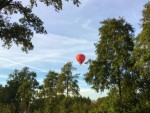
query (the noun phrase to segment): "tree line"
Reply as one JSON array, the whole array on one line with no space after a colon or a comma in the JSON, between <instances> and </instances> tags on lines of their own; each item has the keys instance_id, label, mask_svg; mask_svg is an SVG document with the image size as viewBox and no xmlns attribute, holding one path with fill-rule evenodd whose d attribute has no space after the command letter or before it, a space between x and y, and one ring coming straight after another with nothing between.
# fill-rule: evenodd
<instances>
[{"instance_id":1,"label":"tree line","mask_svg":"<svg viewBox=\"0 0 150 113\"><path fill-rule=\"evenodd\" d=\"M6 84L5 86L0 85L0 112L3 113L22 113L25 111L28 113L71 113L84 112L88 112L89 108L88 108L92 101L88 98L82 97L79 93L80 88L79 90L78 82L77 77L78 79L78 74L73 75L72 71L76 69L73 67L71 62L67 62L61 69L61 73L58 73L54 71L49 71L46 76L44 80L42 85L40 85L38 81L36 79L37 76L35 72L31 72L28 67L24 67L21 71L17 70L16 70L11 74L10 74Z\"/></svg>"},{"instance_id":2,"label":"tree line","mask_svg":"<svg viewBox=\"0 0 150 113\"><path fill-rule=\"evenodd\" d=\"M24 111L31 113L150 113L150 1L144 5L142 13L141 26L142 30L136 37L134 34L134 29L131 24L127 22L124 18L110 18L103 21L101 23L102 26L99 29L99 41L95 44L96 50L96 59L91 59L87 62L89 65L88 71L84 74L84 78L87 84L89 84L95 91L99 92L107 89L110 91L106 97L100 98L95 102L92 101L88 98L82 97L79 93L78 79L78 74L73 75L72 71L76 68L74 68L71 62L66 63L62 68L60 73L53 71L49 71L46 76L42 85L40 85L36 79L36 72L30 72L28 67L24 67L21 71L15 70L9 77L5 86L0 86L0 109L2 113L21 113Z\"/></svg>"}]
</instances>

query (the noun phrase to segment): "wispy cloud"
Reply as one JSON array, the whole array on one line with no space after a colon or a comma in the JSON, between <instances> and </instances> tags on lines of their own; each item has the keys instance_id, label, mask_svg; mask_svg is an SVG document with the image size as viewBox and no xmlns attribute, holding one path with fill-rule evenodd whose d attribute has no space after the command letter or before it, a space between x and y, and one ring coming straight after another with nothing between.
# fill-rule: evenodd
<instances>
[{"instance_id":1,"label":"wispy cloud","mask_svg":"<svg viewBox=\"0 0 150 113\"><path fill-rule=\"evenodd\" d=\"M84 28L87 28L88 30L90 23L91 25L91 19L89 19L85 21L86 22L82 24L83 29Z\"/></svg>"},{"instance_id":2,"label":"wispy cloud","mask_svg":"<svg viewBox=\"0 0 150 113\"><path fill-rule=\"evenodd\" d=\"M0 74L0 78L8 78L8 75Z\"/></svg>"},{"instance_id":3,"label":"wispy cloud","mask_svg":"<svg viewBox=\"0 0 150 113\"><path fill-rule=\"evenodd\" d=\"M81 0L81 4L80 7L83 8L87 6L90 1L91 0Z\"/></svg>"},{"instance_id":4,"label":"wispy cloud","mask_svg":"<svg viewBox=\"0 0 150 113\"><path fill-rule=\"evenodd\" d=\"M92 22L92 20L91 19L87 19L81 26L82 26L82 28L92 31L95 31L95 29L94 29L90 26Z\"/></svg>"},{"instance_id":5,"label":"wispy cloud","mask_svg":"<svg viewBox=\"0 0 150 113\"><path fill-rule=\"evenodd\" d=\"M39 70L37 71L45 72L45 73L49 71L39 68L38 68L28 65L15 61L11 60L12 59L4 58L0 57L0 60L7 61L5 62L6 64L3 68L7 68L11 66L7 66L7 62L8 63L11 63L14 67L14 65L18 65L24 67L28 67L32 69Z\"/></svg>"},{"instance_id":6,"label":"wispy cloud","mask_svg":"<svg viewBox=\"0 0 150 113\"><path fill-rule=\"evenodd\" d=\"M16 49L19 49L14 47L13 48L9 50L5 50L1 48L0 53L1 53L0 58L1 63L3 63L4 64L0 66L2 68L7 68L22 67L26 66L39 71L43 72L47 72L48 71L40 66L42 63L49 62L57 63L57 64L61 63L65 63L68 61L75 61L75 55L79 53L79 51L82 52L82 51L88 54L89 53L90 55L91 51L89 50L93 50L95 49L90 47L93 45L93 42L81 38L80 40L75 38L63 36L53 34L49 34L47 35L35 35L35 36L33 40L34 47L35 45L34 51L32 51L27 54L20 51L16 52ZM60 42L61 40L61 44Z\"/></svg>"}]
</instances>

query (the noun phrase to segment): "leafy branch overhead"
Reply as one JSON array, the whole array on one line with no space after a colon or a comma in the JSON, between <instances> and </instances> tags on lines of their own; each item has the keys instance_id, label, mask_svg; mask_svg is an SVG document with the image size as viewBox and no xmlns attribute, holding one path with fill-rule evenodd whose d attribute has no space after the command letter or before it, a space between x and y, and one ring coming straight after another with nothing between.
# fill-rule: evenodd
<instances>
[{"instance_id":1,"label":"leafy branch overhead","mask_svg":"<svg viewBox=\"0 0 150 113\"><path fill-rule=\"evenodd\" d=\"M28 51L33 49L34 46L33 45L31 41L32 38L34 34L33 32L35 31L36 33L45 34L46 34L46 31L43 25L43 21L36 15L32 12L32 10L33 8L38 6L38 4L43 3L47 6L52 6L54 7L56 11L58 11L62 10L62 6L63 6L62 0L38 0L40 1L34 0L30 0L30 5L26 6L25 7L22 3L22 1L6 0L0 0L0 38L3 42L3 47L5 47L10 48L14 42L17 46L21 45L23 51L28 52ZM21 17L20 17L18 22L12 22L12 20L11 16L15 15L13 14L20 14L23 16ZM79 6L80 2L77 0L72 0L73 4L77 6ZM64 1L68 1L70 0L66 0Z\"/></svg>"}]
</instances>

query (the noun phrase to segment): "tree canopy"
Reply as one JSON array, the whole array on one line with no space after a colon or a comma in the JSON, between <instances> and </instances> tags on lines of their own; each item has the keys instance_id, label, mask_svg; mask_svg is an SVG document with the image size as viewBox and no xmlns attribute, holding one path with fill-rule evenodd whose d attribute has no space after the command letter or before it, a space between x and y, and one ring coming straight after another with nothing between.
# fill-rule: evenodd
<instances>
[{"instance_id":1,"label":"tree canopy","mask_svg":"<svg viewBox=\"0 0 150 113\"><path fill-rule=\"evenodd\" d=\"M34 46L33 45L31 40L34 34L34 30L36 33L45 34L46 34L46 31L43 25L43 21L36 15L32 12L32 10L33 8L38 6L38 4L43 3L47 6L52 6L54 7L56 11L58 11L62 10L63 2L62 0L30 0L28 7L23 5L21 0L0 0L0 38L3 42L3 46L9 48L11 47L14 42L18 47L18 45L22 46L22 50L26 52L33 49ZM22 15L17 22L13 22L11 18L12 14L13 16L15 14L20 14ZM80 3L79 0L71 0L72 1L74 5L79 6ZM69 1L70 0L65 0L65 1Z\"/></svg>"},{"instance_id":2,"label":"tree canopy","mask_svg":"<svg viewBox=\"0 0 150 113\"><path fill-rule=\"evenodd\" d=\"M121 80L131 72L127 69L130 67L130 62L131 58L130 58L132 50L133 50L133 43L132 39L134 35L133 34L133 30L132 26L128 23L122 18L117 19L119 20L112 18L114 19L108 19L101 22L102 26L103 27L99 28L100 35L100 39L98 43L96 45L96 52L97 56L96 60L90 61L89 71L86 75L85 73L85 78L86 82L92 85L92 89L93 88L97 91L111 88L112 87L116 87L117 84L117 87L118 85L120 97L122 95L121 92Z\"/></svg>"}]
</instances>

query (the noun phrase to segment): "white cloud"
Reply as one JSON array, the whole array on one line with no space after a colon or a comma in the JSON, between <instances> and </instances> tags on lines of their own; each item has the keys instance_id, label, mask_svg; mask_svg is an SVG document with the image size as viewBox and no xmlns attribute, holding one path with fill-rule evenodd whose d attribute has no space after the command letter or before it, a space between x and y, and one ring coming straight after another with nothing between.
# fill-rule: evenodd
<instances>
[{"instance_id":1,"label":"white cloud","mask_svg":"<svg viewBox=\"0 0 150 113\"><path fill-rule=\"evenodd\" d=\"M89 19L84 22L86 23L83 23L82 27L85 28L89 28L89 26L91 23L91 19Z\"/></svg>"},{"instance_id":2,"label":"white cloud","mask_svg":"<svg viewBox=\"0 0 150 113\"><path fill-rule=\"evenodd\" d=\"M80 79L78 80L78 84L80 88L80 94L85 97L89 97L93 100L95 100L102 97L107 96L108 90L104 90L104 92L96 92L94 89L90 88L92 87L88 85L84 80Z\"/></svg>"},{"instance_id":3,"label":"white cloud","mask_svg":"<svg viewBox=\"0 0 150 113\"><path fill-rule=\"evenodd\" d=\"M0 78L6 78L4 79L8 78L8 75L2 74L0 74Z\"/></svg>"},{"instance_id":4,"label":"white cloud","mask_svg":"<svg viewBox=\"0 0 150 113\"><path fill-rule=\"evenodd\" d=\"M92 20L91 19L87 19L81 26L82 28L92 31L97 31L94 29L90 26L92 22Z\"/></svg>"},{"instance_id":5,"label":"white cloud","mask_svg":"<svg viewBox=\"0 0 150 113\"><path fill-rule=\"evenodd\" d=\"M2 61L5 61L6 66L5 64L2 68L6 68L17 65L20 67L20 66L23 67L28 67L32 69L39 70L37 71L45 72L45 73L49 71L42 69L28 65L21 63L20 62L9 59L0 57L1 62ZM9 64L8 65L8 63L9 63ZM10 64L12 65L9 65Z\"/></svg>"},{"instance_id":6,"label":"white cloud","mask_svg":"<svg viewBox=\"0 0 150 113\"><path fill-rule=\"evenodd\" d=\"M80 7L83 8L87 6L89 4L90 0L82 0L80 1L81 3Z\"/></svg>"},{"instance_id":7,"label":"white cloud","mask_svg":"<svg viewBox=\"0 0 150 113\"><path fill-rule=\"evenodd\" d=\"M80 94L85 97L90 97L92 100L95 100L101 97L107 96L108 91L106 90L103 92L98 92L98 93L94 90L89 88L89 87L87 88L81 88L80 90ZM90 95L91 96L89 96L89 95Z\"/></svg>"},{"instance_id":8,"label":"white cloud","mask_svg":"<svg viewBox=\"0 0 150 113\"><path fill-rule=\"evenodd\" d=\"M35 35L34 39L33 40L34 48L35 46L34 51L32 51L27 54L19 50L21 48L18 48L15 46L8 50L3 48L0 48L0 60L1 64L0 68L14 68L27 66L38 71L45 72L47 72L47 69L44 69L44 67L39 67L41 66L41 62L42 63L48 62L47 63L51 62L59 64L60 63L65 63L68 61L75 61L75 55L79 53L80 52L84 52L88 55L89 53L89 56L94 48L90 48L93 46L93 42L89 41L85 39L78 39L70 37L62 36L53 34L49 34L47 35Z\"/></svg>"}]
</instances>

